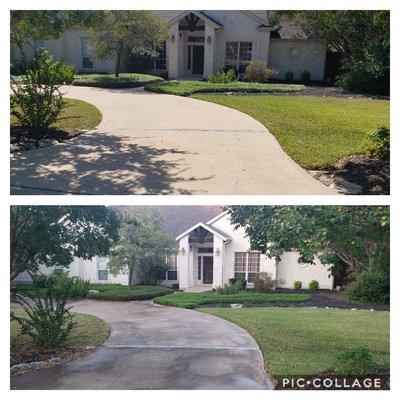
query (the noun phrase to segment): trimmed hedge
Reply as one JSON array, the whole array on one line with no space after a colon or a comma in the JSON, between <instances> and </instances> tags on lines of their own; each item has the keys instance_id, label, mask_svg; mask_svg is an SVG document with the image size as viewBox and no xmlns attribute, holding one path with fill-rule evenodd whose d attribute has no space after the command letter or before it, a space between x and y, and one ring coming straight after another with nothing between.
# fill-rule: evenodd
<instances>
[{"instance_id":1,"label":"trimmed hedge","mask_svg":"<svg viewBox=\"0 0 400 400\"><path fill-rule=\"evenodd\" d=\"M144 89L151 92L188 96L195 93L224 93L228 92L245 93L263 93L286 92L297 92L305 90L305 85L283 84L261 83L241 82L237 81L228 83L223 83L219 84L206 81L163 81L161 82L147 84Z\"/></svg>"},{"instance_id":2,"label":"trimmed hedge","mask_svg":"<svg viewBox=\"0 0 400 400\"><path fill-rule=\"evenodd\" d=\"M75 75L72 85L79 86L99 87L106 88L131 88L140 87L152 83L163 81L163 79L159 77L151 75L146 74L132 73L121 73L117 79L113 74L89 74Z\"/></svg>"},{"instance_id":3,"label":"trimmed hedge","mask_svg":"<svg viewBox=\"0 0 400 400\"><path fill-rule=\"evenodd\" d=\"M127 287L122 286L119 288L115 288L108 290L103 291L96 293L89 293L87 299L102 300L126 301L141 300L145 300L152 299L159 296L162 296L173 293L173 290L165 287L155 286L134 286L130 289Z\"/></svg>"},{"instance_id":4,"label":"trimmed hedge","mask_svg":"<svg viewBox=\"0 0 400 400\"><path fill-rule=\"evenodd\" d=\"M155 303L168 306L187 308L192 309L204 305L216 305L237 303L246 305L247 304L280 303L301 302L310 300L311 296L308 294L295 294L273 293L258 293L246 291L243 291L237 294L220 294L212 292L194 293L178 293L156 298L154 300Z\"/></svg>"}]
</instances>

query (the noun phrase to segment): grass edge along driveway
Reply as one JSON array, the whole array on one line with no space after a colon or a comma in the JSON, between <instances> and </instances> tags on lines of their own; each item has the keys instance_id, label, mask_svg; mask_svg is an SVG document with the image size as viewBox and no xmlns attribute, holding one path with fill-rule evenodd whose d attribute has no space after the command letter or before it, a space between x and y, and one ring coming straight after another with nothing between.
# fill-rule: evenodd
<instances>
[{"instance_id":1,"label":"grass edge along driveway","mask_svg":"<svg viewBox=\"0 0 400 400\"><path fill-rule=\"evenodd\" d=\"M303 307L305 308L289 308L269 307L236 309L235 308L200 308L199 311L225 319L240 326L249 332L257 342L263 354L268 373L272 376L285 375L314 375L333 371L336 353L343 350L360 346L367 348L378 363L383 369L388 370L390 361L389 344L389 321L390 317L389 312L368 311L364 310L343 310Z\"/></svg>"},{"instance_id":2,"label":"grass edge along driveway","mask_svg":"<svg viewBox=\"0 0 400 400\"><path fill-rule=\"evenodd\" d=\"M237 303L238 304L261 304L265 303L300 302L310 300L311 296L308 294L295 294L273 293L257 293L244 291L236 294L220 294L212 292L192 293L181 292L155 298L154 302L161 305L186 308L191 309L199 307L203 305L209 305L216 304L216 305Z\"/></svg>"},{"instance_id":3,"label":"grass edge along driveway","mask_svg":"<svg viewBox=\"0 0 400 400\"><path fill-rule=\"evenodd\" d=\"M352 99L344 98L290 95L286 96L238 95L226 96L215 94L198 94L191 97L236 109L249 115L264 125L276 138L286 153L304 168L320 170L329 169L338 161L345 156L366 153L370 146L366 134L382 125L390 126L389 116L390 102L386 100Z\"/></svg>"}]
</instances>

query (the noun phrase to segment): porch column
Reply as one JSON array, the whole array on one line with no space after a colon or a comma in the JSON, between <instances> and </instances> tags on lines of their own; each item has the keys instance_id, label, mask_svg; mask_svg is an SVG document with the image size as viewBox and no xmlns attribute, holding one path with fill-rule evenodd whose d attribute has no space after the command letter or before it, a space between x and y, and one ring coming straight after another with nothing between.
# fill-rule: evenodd
<instances>
[{"instance_id":1,"label":"porch column","mask_svg":"<svg viewBox=\"0 0 400 400\"><path fill-rule=\"evenodd\" d=\"M179 74L179 65L178 61L179 51L179 22L171 26L169 35L168 44L168 75L169 79L176 79Z\"/></svg>"},{"instance_id":2,"label":"porch column","mask_svg":"<svg viewBox=\"0 0 400 400\"><path fill-rule=\"evenodd\" d=\"M186 289L191 286L190 280L190 276L193 276L193 272L189 270L191 262L190 261L191 257L189 241L189 235L186 236L179 240L179 244L177 261L177 265L179 284L179 289Z\"/></svg>"},{"instance_id":3,"label":"porch column","mask_svg":"<svg viewBox=\"0 0 400 400\"><path fill-rule=\"evenodd\" d=\"M204 70L203 77L207 78L207 77L215 72L214 69L215 47L215 29L206 23L205 26L205 31L204 54Z\"/></svg>"},{"instance_id":4,"label":"porch column","mask_svg":"<svg viewBox=\"0 0 400 400\"><path fill-rule=\"evenodd\" d=\"M215 288L223 286L224 278L223 270L224 266L225 246L224 241L214 235L213 242L214 249L213 258L213 287Z\"/></svg>"}]
</instances>

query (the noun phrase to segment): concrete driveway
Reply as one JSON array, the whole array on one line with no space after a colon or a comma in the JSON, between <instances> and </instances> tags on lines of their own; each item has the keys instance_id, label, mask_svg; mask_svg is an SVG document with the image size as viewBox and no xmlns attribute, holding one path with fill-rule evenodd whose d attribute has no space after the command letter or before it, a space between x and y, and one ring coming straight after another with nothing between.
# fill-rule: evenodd
<instances>
[{"instance_id":1,"label":"concrete driveway","mask_svg":"<svg viewBox=\"0 0 400 400\"><path fill-rule=\"evenodd\" d=\"M87 357L68 363L63 366L31 372L11 378L11 389L273 389L272 384L264 370L262 354L255 341L246 331L234 324L216 317L189 310L154 305L150 301L136 302L116 302L82 301L74 304L73 311L97 315L107 321L111 327L111 334L106 344Z\"/></svg>"},{"instance_id":2,"label":"concrete driveway","mask_svg":"<svg viewBox=\"0 0 400 400\"><path fill-rule=\"evenodd\" d=\"M148 94L134 90L118 90L82 87L62 87L67 97L85 100L97 106L103 114L103 120L95 132L84 134L60 145L24 152L11 157L11 194L89 194L112 195L149 194L337 194L316 180L287 156L273 136L264 126L250 116L226 107L194 99L170 95Z\"/></svg>"}]
</instances>

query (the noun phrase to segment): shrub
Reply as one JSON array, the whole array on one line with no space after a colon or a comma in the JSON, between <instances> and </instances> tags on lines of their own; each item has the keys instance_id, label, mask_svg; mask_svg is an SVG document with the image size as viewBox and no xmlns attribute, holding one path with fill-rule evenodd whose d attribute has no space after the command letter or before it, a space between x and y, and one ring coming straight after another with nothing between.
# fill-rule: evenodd
<instances>
[{"instance_id":1,"label":"shrub","mask_svg":"<svg viewBox=\"0 0 400 400\"><path fill-rule=\"evenodd\" d=\"M245 288L246 282L242 280L241 279L239 280L234 278L229 280L229 284L226 284L222 287L217 288L217 293L222 294L236 294L244 290ZM244 286L243 283L243 281L244 282Z\"/></svg>"},{"instance_id":2,"label":"shrub","mask_svg":"<svg viewBox=\"0 0 400 400\"><path fill-rule=\"evenodd\" d=\"M294 78L294 76L293 72L289 71L285 73L284 81L288 83L292 82Z\"/></svg>"},{"instance_id":3,"label":"shrub","mask_svg":"<svg viewBox=\"0 0 400 400\"><path fill-rule=\"evenodd\" d=\"M229 83L233 82L237 80L237 77L234 70L232 69L225 71L221 69L217 74L214 74L207 77L207 81L213 83L219 84L224 83Z\"/></svg>"},{"instance_id":4,"label":"shrub","mask_svg":"<svg viewBox=\"0 0 400 400\"><path fill-rule=\"evenodd\" d=\"M264 293L273 291L274 290L276 286L276 282L269 273L265 272L260 272L256 277L254 281L254 289L255 291Z\"/></svg>"},{"instance_id":5,"label":"shrub","mask_svg":"<svg viewBox=\"0 0 400 400\"><path fill-rule=\"evenodd\" d=\"M293 287L296 290L300 290L302 287L302 282L297 280L295 282L294 280Z\"/></svg>"},{"instance_id":6,"label":"shrub","mask_svg":"<svg viewBox=\"0 0 400 400\"><path fill-rule=\"evenodd\" d=\"M74 283L72 279L65 279L65 275L61 274L52 274L47 277L39 276L33 277L33 292L29 291L21 293L12 292L12 297L15 302L21 305L27 316L20 317L11 312L11 319L19 323L21 334L25 334L31 337L35 346L46 348L52 348L62 346L68 339L71 331L76 324L72 316L69 311L70 307L66 307L66 300L71 297Z\"/></svg>"},{"instance_id":7,"label":"shrub","mask_svg":"<svg viewBox=\"0 0 400 400\"><path fill-rule=\"evenodd\" d=\"M231 278L230 277L229 281L228 281L230 285L233 285L237 283L241 288L241 290L245 290L246 288L246 281L245 279Z\"/></svg>"},{"instance_id":8,"label":"shrub","mask_svg":"<svg viewBox=\"0 0 400 400\"><path fill-rule=\"evenodd\" d=\"M313 280L309 282L309 290L312 291L317 291L319 288L319 282L315 280Z\"/></svg>"},{"instance_id":9,"label":"shrub","mask_svg":"<svg viewBox=\"0 0 400 400\"><path fill-rule=\"evenodd\" d=\"M377 271L369 272L365 271L358 275L353 282L346 285L345 290L349 299L352 300L368 302L379 304L388 304L390 300L390 278L389 274L383 271Z\"/></svg>"},{"instance_id":10,"label":"shrub","mask_svg":"<svg viewBox=\"0 0 400 400\"><path fill-rule=\"evenodd\" d=\"M125 301L144 300L152 299L155 297L161 296L173 293L173 290L165 287L157 286L145 286L137 285L139 286L134 286L130 289L127 287L117 288L96 293L97 292L90 292L87 297L88 299L103 300Z\"/></svg>"},{"instance_id":11,"label":"shrub","mask_svg":"<svg viewBox=\"0 0 400 400\"><path fill-rule=\"evenodd\" d=\"M300 81L304 83L309 83L311 80L311 75L309 71L303 71L300 75Z\"/></svg>"},{"instance_id":12,"label":"shrub","mask_svg":"<svg viewBox=\"0 0 400 400\"><path fill-rule=\"evenodd\" d=\"M336 360L335 371L344 375L357 376L365 376L373 374L377 368L377 364L368 350L362 347L360 347L353 349L349 349L341 351L336 354Z\"/></svg>"},{"instance_id":13,"label":"shrub","mask_svg":"<svg viewBox=\"0 0 400 400\"><path fill-rule=\"evenodd\" d=\"M389 160L390 156L390 128L383 126L368 134L368 139L372 142L373 146L371 149L371 154L376 156L383 160Z\"/></svg>"},{"instance_id":14,"label":"shrub","mask_svg":"<svg viewBox=\"0 0 400 400\"><path fill-rule=\"evenodd\" d=\"M244 80L251 82L265 83L269 79L277 74L277 71L273 69L269 69L266 64L262 61L256 60L252 60L247 67L244 74Z\"/></svg>"},{"instance_id":15,"label":"shrub","mask_svg":"<svg viewBox=\"0 0 400 400\"><path fill-rule=\"evenodd\" d=\"M69 277L68 273L62 269L59 269L54 272L50 276L54 275L59 285L61 284L66 285L70 285L71 281L71 289L70 298L79 297L86 297L89 292L90 286L90 280L84 280L78 277Z\"/></svg>"},{"instance_id":16,"label":"shrub","mask_svg":"<svg viewBox=\"0 0 400 400\"><path fill-rule=\"evenodd\" d=\"M66 65L60 61L55 61L51 55L46 51L42 51L35 56L32 67L26 71L20 82L23 86L16 86L12 77L12 88L13 94L10 102L11 110L11 114L17 118L22 126L34 131L47 128L56 123L62 110L66 105L58 86L63 83L72 81L75 73L73 68Z\"/></svg>"}]
</instances>

